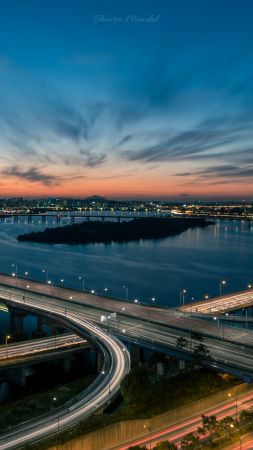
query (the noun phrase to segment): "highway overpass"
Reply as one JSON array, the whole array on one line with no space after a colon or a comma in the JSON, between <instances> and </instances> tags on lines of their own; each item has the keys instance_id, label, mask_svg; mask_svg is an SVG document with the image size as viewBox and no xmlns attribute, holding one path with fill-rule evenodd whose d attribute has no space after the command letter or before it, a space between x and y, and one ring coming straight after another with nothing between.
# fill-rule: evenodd
<instances>
[{"instance_id":1,"label":"highway overpass","mask_svg":"<svg viewBox=\"0 0 253 450\"><path fill-rule=\"evenodd\" d=\"M48 310L56 305L60 306L63 316L75 311L88 320L111 332L127 342L151 349L181 355L186 358L190 358L192 351L190 345L184 350L179 351L176 344L178 337L185 336L191 344L191 336L194 331L203 336L212 356L202 363L237 375L243 378L244 376L253 377L253 366L252 361L253 353L253 337L251 332L237 328L225 326L218 321L208 321L196 318L171 308L150 307L139 303L126 302L86 293L48 285L48 284L29 281L29 290L17 288L22 285L22 280L8 276L0 275L0 298L11 300L13 293L19 296L20 304L26 307L26 303L30 298L35 302L42 301L48 305Z\"/></svg>"},{"instance_id":2,"label":"highway overpass","mask_svg":"<svg viewBox=\"0 0 253 450\"><path fill-rule=\"evenodd\" d=\"M250 289L241 292L237 292L233 294L224 295L214 298L208 299L203 301L193 302L189 304L180 307L179 310L186 313L190 313L209 314L214 315L225 314L230 312L248 308L253 306L253 290L251 286Z\"/></svg>"},{"instance_id":3,"label":"highway overpass","mask_svg":"<svg viewBox=\"0 0 253 450\"><path fill-rule=\"evenodd\" d=\"M0 368L14 366L21 364L29 364L33 362L40 362L59 357L59 353L62 356L69 354L75 351L85 350L86 348L90 348L88 341L73 333L64 333L66 334L46 337L44 338L30 339L25 341L8 343L8 339L4 345L0 345Z\"/></svg>"},{"instance_id":4,"label":"highway overpass","mask_svg":"<svg viewBox=\"0 0 253 450\"><path fill-rule=\"evenodd\" d=\"M214 369L235 374L246 381L251 381L253 377L253 337L251 332L222 325L218 322L201 320L171 308L161 308L116 300L106 297L100 297L95 294L87 293L54 286L29 280L29 290L22 280L12 276L0 275L0 298L10 304L40 313L53 318L76 332L82 337L95 342L102 347L106 346L107 350L113 361L109 377L101 389L101 385L91 386L89 392L91 399L85 394L79 410L79 403L74 413L64 410L52 422L47 419L45 425L38 420L32 427L35 432L36 440L47 435L72 424L90 414L106 402L113 386L114 392L119 388L120 381L129 368L129 361L125 348L112 337L117 336L125 342L150 349L176 355L190 360L194 345L192 336L195 332L204 336L204 342L211 355L203 360L203 364ZM19 443L13 435L4 437L0 441L0 448L15 448ZM187 338L189 344L187 348L179 350L177 346L177 339L182 336ZM22 430L21 438L25 443L33 438L33 433ZM99 382L103 381L99 375ZM9 438L13 439L10 444Z\"/></svg>"},{"instance_id":5,"label":"highway overpass","mask_svg":"<svg viewBox=\"0 0 253 450\"><path fill-rule=\"evenodd\" d=\"M101 372L94 382L81 394L70 402L58 410L44 417L22 424L6 434L0 436L0 449L15 449L32 442L37 441L69 427L92 414L108 403L114 395L118 392L121 381L130 368L130 359L128 351L123 344L114 337L109 334L104 332L95 325L86 320L85 313L80 314L79 309L74 306L68 311L62 305L62 301L54 299L54 302L50 302L50 298L37 294L24 297L23 291L19 292L11 291L7 289L1 290L1 298L12 305L21 306L28 310L53 318L78 334L81 338L86 339L94 345L101 353L103 357L103 363Z\"/></svg>"}]
</instances>

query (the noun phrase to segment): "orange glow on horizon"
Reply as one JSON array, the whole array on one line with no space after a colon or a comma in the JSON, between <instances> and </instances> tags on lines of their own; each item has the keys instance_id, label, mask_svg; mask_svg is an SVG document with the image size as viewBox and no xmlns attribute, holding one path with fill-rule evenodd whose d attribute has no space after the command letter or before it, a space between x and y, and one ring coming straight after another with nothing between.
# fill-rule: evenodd
<instances>
[{"instance_id":1,"label":"orange glow on horizon","mask_svg":"<svg viewBox=\"0 0 253 450\"><path fill-rule=\"evenodd\" d=\"M84 198L88 196L96 194L113 199L128 199L154 198L161 199L181 197L185 196L201 198L249 198L253 197L253 185L232 183L212 185L194 183L194 179L190 185L188 176L187 181L187 185L184 186L181 179L181 183L175 181L175 177L168 178L162 177L160 179L156 176L143 176L140 180L137 176L129 178L101 179L96 180L90 179L79 181L74 183L69 181L60 185L44 185L40 182L24 182L18 181L12 184L1 182L0 197L28 197L33 198L52 197L69 197Z\"/></svg>"}]
</instances>

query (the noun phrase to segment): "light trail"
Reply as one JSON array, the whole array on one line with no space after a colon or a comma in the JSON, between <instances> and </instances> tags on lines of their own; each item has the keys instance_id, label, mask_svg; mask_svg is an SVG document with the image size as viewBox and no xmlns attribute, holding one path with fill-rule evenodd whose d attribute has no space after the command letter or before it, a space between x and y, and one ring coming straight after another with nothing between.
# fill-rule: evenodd
<instances>
[{"instance_id":1,"label":"light trail","mask_svg":"<svg viewBox=\"0 0 253 450\"><path fill-rule=\"evenodd\" d=\"M0 363L12 359L21 359L25 357L30 357L34 356L38 354L46 353L58 350L63 350L83 346L81 345L87 344L87 340L84 339L74 334L67 333L59 336L52 336L44 338L33 339L25 342L8 343L8 345L4 345L0 346Z\"/></svg>"},{"instance_id":2,"label":"light trail","mask_svg":"<svg viewBox=\"0 0 253 450\"><path fill-rule=\"evenodd\" d=\"M128 450L129 446L149 444L151 440L152 448L153 448L157 442L164 440L168 440L174 443L179 443L183 436L187 434L196 432L198 427L201 426L201 418L200 414L198 414L177 422L176 423L157 432L154 432L141 438L131 440L127 445L125 444L117 448L117 450ZM236 409L235 400L228 401L220 405L205 410L201 414L210 415L215 415L220 420L229 415L234 417L236 414ZM245 409L253 408L253 403L252 392L237 397L238 404L237 407L237 413ZM244 402L248 402L245 407Z\"/></svg>"},{"instance_id":3,"label":"light trail","mask_svg":"<svg viewBox=\"0 0 253 450\"><path fill-rule=\"evenodd\" d=\"M14 449L24 445L41 439L63 430L94 413L97 409L106 404L117 392L120 386L121 381L130 368L130 358L128 352L122 343L87 321L81 316L79 311L63 312L62 305L58 305L54 298L54 303L49 306L42 296L37 296L35 301L33 298L26 297L25 302L25 307L29 309L36 310L41 313L48 313L56 319L61 319L72 327L79 331L80 336L87 338L104 353L104 364L103 369L97 378L88 389L84 391L83 396L79 396L77 401L71 405L67 404L56 413L47 416L25 424L4 435L0 436L0 449ZM4 294L1 291L1 298L6 300L11 303L19 306L23 306L23 297L13 292Z\"/></svg>"}]
</instances>

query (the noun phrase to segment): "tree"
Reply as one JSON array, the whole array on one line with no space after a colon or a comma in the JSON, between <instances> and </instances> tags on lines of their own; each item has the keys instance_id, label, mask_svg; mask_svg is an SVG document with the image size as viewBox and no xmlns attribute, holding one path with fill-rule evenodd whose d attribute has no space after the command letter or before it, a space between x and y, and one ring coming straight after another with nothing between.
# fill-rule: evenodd
<instances>
[{"instance_id":1,"label":"tree","mask_svg":"<svg viewBox=\"0 0 253 450\"><path fill-rule=\"evenodd\" d=\"M187 348L189 343L188 341L185 337L181 336L182 337L177 338L176 343L176 347L180 350L182 350L186 348L186 346Z\"/></svg>"},{"instance_id":2,"label":"tree","mask_svg":"<svg viewBox=\"0 0 253 450\"><path fill-rule=\"evenodd\" d=\"M228 434L230 438L235 428L236 424L236 422L233 417L229 416L227 416L220 420L220 429L225 435Z\"/></svg>"},{"instance_id":3,"label":"tree","mask_svg":"<svg viewBox=\"0 0 253 450\"><path fill-rule=\"evenodd\" d=\"M251 411L246 410L242 410L239 417L240 421L240 424L243 426L247 426L253 423L253 412Z\"/></svg>"},{"instance_id":4,"label":"tree","mask_svg":"<svg viewBox=\"0 0 253 450\"><path fill-rule=\"evenodd\" d=\"M202 427L198 427L198 432L208 437L209 442L212 447L213 444L213 440L215 436L218 436L220 430L219 423L215 415L208 416L202 415L201 414L202 420Z\"/></svg>"},{"instance_id":5,"label":"tree","mask_svg":"<svg viewBox=\"0 0 253 450\"><path fill-rule=\"evenodd\" d=\"M191 341L194 341L203 342L204 339L202 335L196 332L193 332L192 330L191 335Z\"/></svg>"},{"instance_id":6,"label":"tree","mask_svg":"<svg viewBox=\"0 0 253 450\"><path fill-rule=\"evenodd\" d=\"M181 448L187 450L192 450L196 449L197 446L199 441L199 437L194 435L193 433L187 433L182 439L180 443Z\"/></svg>"},{"instance_id":7,"label":"tree","mask_svg":"<svg viewBox=\"0 0 253 450\"><path fill-rule=\"evenodd\" d=\"M143 408L147 406L151 400L151 396L153 391L153 386L149 378L148 370L144 367L136 367L130 371L130 373L125 376L121 383L121 393L123 397L127 402L131 404L133 408L137 410Z\"/></svg>"},{"instance_id":8,"label":"tree","mask_svg":"<svg viewBox=\"0 0 253 450\"><path fill-rule=\"evenodd\" d=\"M192 356L194 365L201 365L202 361L208 357L210 352L209 351L207 347L202 343L200 343L196 345L195 344Z\"/></svg>"},{"instance_id":9,"label":"tree","mask_svg":"<svg viewBox=\"0 0 253 450\"><path fill-rule=\"evenodd\" d=\"M160 442L159 442L154 446L153 450L177 450L177 446L175 444L168 441L162 441Z\"/></svg>"}]
</instances>

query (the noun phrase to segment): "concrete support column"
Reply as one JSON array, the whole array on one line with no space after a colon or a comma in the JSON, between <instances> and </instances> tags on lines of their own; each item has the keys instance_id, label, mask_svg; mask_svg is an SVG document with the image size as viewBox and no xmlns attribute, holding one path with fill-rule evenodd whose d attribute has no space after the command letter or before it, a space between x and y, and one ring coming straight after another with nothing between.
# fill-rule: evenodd
<instances>
[{"instance_id":1,"label":"concrete support column","mask_svg":"<svg viewBox=\"0 0 253 450\"><path fill-rule=\"evenodd\" d=\"M184 360L179 360L178 365L179 363L179 370L184 370L186 365Z\"/></svg>"},{"instance_id":2,"label":"concrete support column","mask_svg":"<svg viewBox=\"0 0 253 450\"><path fill-rule=\"evenodd\" d=\"M158 362L156 366L157 371L156 369L156 371L158 376L164 376L165 372L165 366L163 362Z\"/></svg>"},{"instance_id":3,"label":"concrete support column","mask_svg":"<svg viewBox=\"0 0 253 450\"><path fill-rule=\"evenodd\" d=\"M130 350L131 360L133 365L138 365L143 363L144 359L144 352L142 347L135 345L133 345Z\"/></svg>"},{"instance_id":4,"label":"concrete support column","mask_svg":"<svg viewBox=\"0 0 253 450\"><path fill-rule=\"evenodd\" d=\"M33 334L33 336L37 337L46 336L46 333L43 328L43 321L42 317L39 317L38 315L37 320L37 326L36 330L34 330L32 334Z\"/></svg>"}]
</instances>

